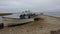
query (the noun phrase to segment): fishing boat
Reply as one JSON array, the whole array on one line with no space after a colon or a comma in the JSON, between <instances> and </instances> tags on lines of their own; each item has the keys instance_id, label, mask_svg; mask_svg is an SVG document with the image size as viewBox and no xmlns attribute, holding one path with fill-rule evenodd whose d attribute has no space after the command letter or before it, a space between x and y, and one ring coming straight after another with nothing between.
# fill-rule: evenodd
<instances>
[{"instance_id":1,"label":"fishing boat","mask_svg":"<svg viewBox=\"0 0 60 34\"><path fill-rule=\"evenodd\" d=\"M12 25L21 24L32 22L34 21L34 19L37 15L37 14L30 12L25 11L25 14L23 11L22 14L13 14L15 13L11 14L13 15L3 16L4 22L4 26L8 26Z\"/></svg>"}]
</instances>

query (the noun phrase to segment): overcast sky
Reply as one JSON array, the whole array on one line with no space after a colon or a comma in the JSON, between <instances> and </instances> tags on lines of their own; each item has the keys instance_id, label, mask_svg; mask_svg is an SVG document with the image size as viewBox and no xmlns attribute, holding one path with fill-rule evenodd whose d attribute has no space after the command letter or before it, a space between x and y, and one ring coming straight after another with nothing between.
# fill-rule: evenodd
<instances>
[{"instance_id":1,"label":"overcast sky","mask_svg":"<svg viewBox=\"0 0 60 34\"><path fill-rule=\"evenodd\" d=\"M18 12L26 10L37 11L45 11L43 12L47 11L49 12L50 11L60 11L60 0L0 0L0 13L3 12Z\"/></svg>"}]
</instances>

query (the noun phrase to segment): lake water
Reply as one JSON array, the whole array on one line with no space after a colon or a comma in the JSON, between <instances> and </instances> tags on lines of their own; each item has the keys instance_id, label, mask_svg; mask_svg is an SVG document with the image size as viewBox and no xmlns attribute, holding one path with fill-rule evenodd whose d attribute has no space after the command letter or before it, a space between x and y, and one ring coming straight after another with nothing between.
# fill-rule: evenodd
<instances>
[{"instance_id":1,"label":"lake water","mask_svg":"<svg viewBox=\"0 0 60 34\"><path fill-rule=\"evenodd\" d=\"M54 16L55 17L59 17L60 19L60 12L44 12L45 15Z\"/></svg>"},{"instance_id":2,"label":"lake water","mask_svg":"<svg viewBox=\"0 0 60 34\"><path fill-rule=\"evenodd\" d=\"M2 17L14 18L19 18L20 14L18 13L14 13L16 14L5 16Z\"/></svg>"}]
</instances>

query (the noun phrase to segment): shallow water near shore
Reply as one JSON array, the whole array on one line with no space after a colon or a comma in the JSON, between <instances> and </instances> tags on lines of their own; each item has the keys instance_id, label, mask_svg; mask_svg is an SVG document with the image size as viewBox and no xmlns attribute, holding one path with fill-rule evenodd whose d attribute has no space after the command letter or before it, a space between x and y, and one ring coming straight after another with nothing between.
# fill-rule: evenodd
<instances>
[{"instance_id":1,"label":"shallow water near shore","mask_svg":"<svg viewBox=\"0 0 60 34\"><path fill-rule=\"evenodd\" d=\"M44 12L45 15L47 15L55 17L59 17L60 19L60 12Z\"/></svg>"}]
</instances>

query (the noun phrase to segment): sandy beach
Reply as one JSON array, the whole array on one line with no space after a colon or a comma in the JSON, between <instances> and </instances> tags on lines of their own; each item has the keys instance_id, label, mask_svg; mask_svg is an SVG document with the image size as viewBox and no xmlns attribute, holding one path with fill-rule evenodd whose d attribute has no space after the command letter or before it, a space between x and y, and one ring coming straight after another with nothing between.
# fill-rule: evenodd
<instances>
[{"instance_id":1,"label":"sandy beach","mask_svg":"<svg viewBox=\"0 0 60 34\"><path fill-rule=\"evenodd\" d=\"M10 27L5 27L4 29L0 29L0 34L50 34L51 29L52 30L56 30L60 29L60 19L58 18L53 17L44 15L39 15L41 16L37 16L43 19L41 20L35 21L30 23L18 26ZM8 20L7 22L9 22Z\"/></svg>"}]
</instances>

